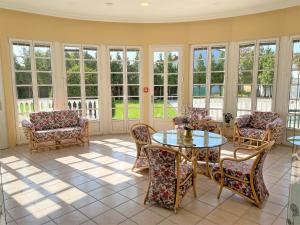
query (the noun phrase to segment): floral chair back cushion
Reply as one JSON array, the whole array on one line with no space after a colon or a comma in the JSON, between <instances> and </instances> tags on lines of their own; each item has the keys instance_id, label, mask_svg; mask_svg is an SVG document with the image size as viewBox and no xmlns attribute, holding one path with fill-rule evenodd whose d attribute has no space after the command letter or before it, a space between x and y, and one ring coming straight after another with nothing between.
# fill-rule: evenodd
<instances>
[{"instance_id":1,"label":"floral chair back cushion","mask_svg":"<svg viewBox=\"0 0 300 225\"><path fill-rule=\"evenodd\" d=\"M205 118L208 114L208 112L205 108L201 108L189 107L188 109L188 113L191 120L197 120Z\"/></svg>"},{"instance_id":2,"label":"floral chair back cushion","mask_svg":"<svg viewBox=\"0 0 300 225\"><path fill-rule=\"evenodd\" d=\"M34 113L30 113L30 115L29 115L31 123L34 125L35 130L39 131L40 130L44 130L53 129L54 127L54 113L52 112L38 112Z\"/></svg>"},{"instance_id":3,"label":"floral chair back cushion","mask_svg":"<svg viewBox=\"0 0 300 225\"><path fill-rule=\"evenodd\" d=\"M60 111L54 111L55 124L55 128L59 128L72 127L79 126L79 117L77 113L77 111L73 110L62 110Z\"/></svg>"},{"instance_id":4,"label":"floral chair back cushion","mask_svg":"<svg viewBox=\"0 0 300 225\"><path fill-rule=\"evenodd\" d=\"M257 129L266 129L266 125L271 122L278 118L279 116L279 114L275 112L264 112L254 111L251 115L251 117L250 126Z\"/></svg>"},{"instance_id":5,"label":"floral chair back cushion","mask_svg":"<svg viewBox=\"0 0 300 225\"><path fill-rule=\"evenodd\" d=\"M132 132L135 138L136 139L144 144L150 144L151 142L151 138L149 130L147 126L143 125L139 125L135 127L132 130Z\"/></svg>"},{"instance_id":6,"label":"floral chair back cushion","mask_svg":"<svg viewBox=\"0 0 300 225\"><path fill-rule=\"evenodd\" d=\"M151 148L147 148L145 149L149 164L150 171L150 187L147 201L150 203L155 203L164 207L171 209L173 209L175 205L176 191L176 162L175 164L176 154L163 150L158 147L153 147Z\"/></svg>"}]
</instances>

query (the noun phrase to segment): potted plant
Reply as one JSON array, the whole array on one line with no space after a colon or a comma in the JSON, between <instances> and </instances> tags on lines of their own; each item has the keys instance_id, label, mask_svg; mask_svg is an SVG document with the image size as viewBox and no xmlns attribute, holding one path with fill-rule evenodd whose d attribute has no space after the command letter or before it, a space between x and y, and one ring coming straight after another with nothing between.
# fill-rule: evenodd
<instances>
[{"instance_id":1,"label":"potted plant","mask_svg":"<svg viewBox=\"0 0 300 225\"><path fill-rule=\"evenodd\" d=\"M226 126L230 126L230 123L233 118L233 115L229 112L223 114L224 116L224 120L226 124Z\"/></svg>"}]
</instances>

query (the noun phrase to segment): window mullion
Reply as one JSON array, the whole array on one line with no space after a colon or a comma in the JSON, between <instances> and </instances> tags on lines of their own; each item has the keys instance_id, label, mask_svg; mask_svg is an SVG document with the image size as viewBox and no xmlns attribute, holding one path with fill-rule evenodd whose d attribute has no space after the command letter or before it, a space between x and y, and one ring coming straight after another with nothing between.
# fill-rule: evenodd
<instances>
[{"instance_id":1,"label":"window mullion","mask_svg":"<svg viewBox=\"0 0 300 225\"><path fill-rule=\"evenodd\" d=\"M81 100L82 102L81 107L82 115L84 116L88 115L86 113L86 106L85 83L84 65L83 48L85 47L81 46L80 45L80 50L79 54L80 58L80 80Z\"/></svg>"},{"instance_id":2,"label":"window mullion","mask_svg":"<svg viewBox=\"0 0 300 225\"><path fill-rule=\"evenodd\" d=\"M206 80L206 103L205 105L207 106L205 107L208 111L210 107L210 92L211 76L211 46L208 46L207 49L207 66L206 73L207 71Z\"/></svg>"},{"instance_id":3,"label":"window mullion","mask_svg":"<svg viewBox=\"0 0 300 225\"><path fill-rule=\"evenodd\" d=\"M33 95L34 105L34 111L39 112L40 110L39 103L38 86L37 81L36 64L34 52L34 43L32 42L30 42L30 54L31 62L32 80Z\"/></svg>"},{"instance_id":4,"label":"window mullion","mask_svg":"<svg viewBox=\"0 0 300 225\"><path fill-rule=\"evenodd\" d=\"M252 90L253 88L252 95L252 111L256 110L257 104L257 96L256 98L257 89L258 71L259 52L259 42L255 42L254 62L254 64L252 82Z\"/></svg>"}]
</instances>

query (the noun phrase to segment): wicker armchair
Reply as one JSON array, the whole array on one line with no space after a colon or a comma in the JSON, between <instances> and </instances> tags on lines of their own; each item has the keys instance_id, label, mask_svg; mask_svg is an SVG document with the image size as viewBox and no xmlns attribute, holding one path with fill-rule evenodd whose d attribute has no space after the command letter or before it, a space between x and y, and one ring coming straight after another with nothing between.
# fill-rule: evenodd
<instances>
[{"instance_id":1,"label":"wicker armchair","mask_svg":"<svg viewBox=\"0 0 300 225\"><path fill-rule=\"evenodd\" d=\"M253 146L253 145L258 146L265 141L270 142L268 141L274 140L276 144L281 144L281 137L284 124L283 120L280 118L278 113L272 112L263 112L255 111L250 115L244 115L236 118L235 122L234 131L234 145L237 140L238 146L242 145Z\"/></svg>"},{"instance_id":2,"label":"wicker armchair","mask_svg":"<svg viewBox=\"0 0 300 225\"><path fill-rule=\"evenodd\" d=\"M224 187L242 196L253 203L257 206L260 207L266 198L268 197L269 193L264 183L263 176L263 168L264 162L268 152L271 148L275 142L271 141L263 144L259 147L255 149L243 148L236 148L234 152L234 158L223 158L219 164L217 164L213 167L212 174L214 180L220 184L220 189L218 194L218 198L220 197L223 187ZM250 156L243 158L237 158L236 153L241 150L247 150L253 152Z\"/></svg>"},{"instance_id":3,"label":"wicker armchair","mask_svg":"<svg viewBox=\"0 0 300 225\"><path fill-rule=\"evenodd\" d=\"M195 179L197 174L196 171L196 164L194 158L190 159L180 152L171 148L158 145L148 145L143 147L148 159L149 163L149 184L144 203L155 204L168 209L172 209L176 212L181 200L188 191L190 187L193 187L194 195L196 199L196 194Z\"/></svg>"},{"instance_id":4,"label":"wicker armchair","mask_svg":"<svg viewBox=\"0 0 300 225\"><path fill-rule=\"evenodd\" d=\"M130 133L136 144L137 152L136 160L132 169L133 170L141 170L149 168L149 166L147 158L142 148L145 145L151 144L151 132L156 132L155 129L148 125L143 123L135 123L130 129Z\"/></svg>"},{"instance_id":5,"label":"wicker armchair","mask_svg":"<svg viewBox=\"0 0 300 225\"><path fill-rule=\"evenodd\" d=\"M200 108L188 107L184 114L185 115L174 117L173 119L173 123L176 129L177 128L183 128L186 123L185 122L185 121L189 121L189 125L193 125L194 129L202 128L202 119L204 119L207 117L208 113L208 111L204 108ZM192 123L194 124L191 124Z\"/></svg>"}]
</instances>

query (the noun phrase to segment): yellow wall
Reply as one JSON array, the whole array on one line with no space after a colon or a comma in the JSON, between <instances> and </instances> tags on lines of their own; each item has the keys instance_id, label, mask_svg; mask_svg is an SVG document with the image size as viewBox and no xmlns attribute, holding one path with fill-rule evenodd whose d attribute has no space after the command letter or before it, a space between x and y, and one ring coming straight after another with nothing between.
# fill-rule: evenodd
<instances>
[{"instance_id":1,"label":"yellow wall","mask_svg":"<svg viewBox=\"0 0 300 225\"><path fill-rule=\"evenodd\" d=\"M64 43L70 43L120 45L139 45L143 47L144 53L143 84L145 87L148 83L148 54L149 45L168 44L179 44L184 46L183 76L188 78L189 70L189 48L191 44L201 44L219 42L225 42L243 40L250 40L300 34L300 27L299 23L300 7L293 7L287 9L252 15L222 19L204 21L180 23L158 24L140 24L118 23L84 21L59 18L19 12L10 10L0 9L0 55L2 62L8 126L9 145L12 147L16 144L16 136L13 99L10 64L9 49L8 38L15 38L31 40L52 41L58 41ZM184 95L183 100L188 103L189 95L189 84L188 79L184 79ZM143 105L148 106L148 102L146 100ZM146 114L149 110L144 110ZM147 113L145 117L147 121Z\"/></svg>"}]
</instances>

